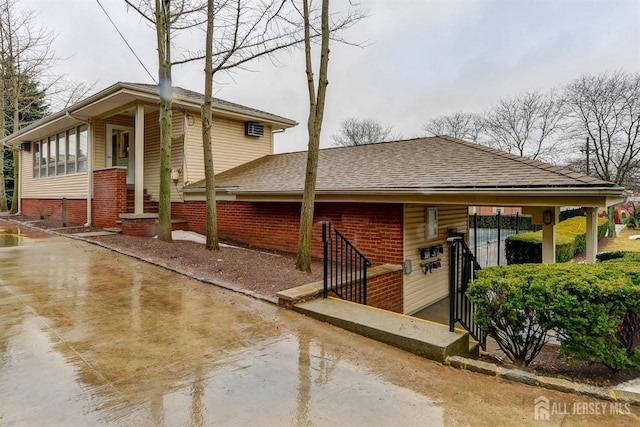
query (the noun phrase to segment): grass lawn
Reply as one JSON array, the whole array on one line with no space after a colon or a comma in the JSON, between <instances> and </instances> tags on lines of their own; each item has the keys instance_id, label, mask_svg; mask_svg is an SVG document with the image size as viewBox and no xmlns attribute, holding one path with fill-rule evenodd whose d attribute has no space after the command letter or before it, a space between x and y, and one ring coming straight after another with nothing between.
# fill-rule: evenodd
<instances>
[{"instance_id":1,"label":"grass lawn","mask_svg":"<svg viewBox=\"0 0 640 427\"><path fill-rule=\"evenodd\" d=\"M619 232L617 237L613 239L604 247L603 251L609 252L610 251L627 251L640 252L640 240L631 240L627 237L634 235L640 235L640 229L636 229L624 228Z\"/></svg>"}]
</instances>

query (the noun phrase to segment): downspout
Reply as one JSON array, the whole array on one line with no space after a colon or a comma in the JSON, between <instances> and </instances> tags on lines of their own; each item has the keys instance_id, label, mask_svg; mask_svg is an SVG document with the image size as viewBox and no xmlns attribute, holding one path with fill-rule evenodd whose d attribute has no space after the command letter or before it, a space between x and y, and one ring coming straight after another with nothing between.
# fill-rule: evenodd
<instances>
[{"instance_id":1,"label":"downspout","mask_svg":"<svg viewBox=\"0 0 640 427\"><path fill-rule=\"evenodd\" d=\"M21 214L21 198L22 194L21 190L22 184L23 179L19 179L18 185L19 189L14 186L14 192L18 191L18 196L17 198L18 202L17 215ZM23 166L22 165L21 163L22 161L22 154L20 150L19 158L18 160L20 164L19 167ZM6 144L6 142L3 142L2 145L12 150L14 148ZM4 165L0 165L1 168Z\"/></svg>"},{"instance_id":2,"label":"downspout","mask_svg":"<svg viewBox=\"0 0 640 427\"><path fill-rule=\"evenodd\" d=\"M91 123L90 121L83 120L73 116L66 110L65 115L70 118L79 122L87 125L88 138L87 139L87 175L88 173L87 182L87 223L84 224L85 227L91 226L92 220L92 208L91 210L93 187L93 145L94 141Z\"/></svg>"}]
</instances>

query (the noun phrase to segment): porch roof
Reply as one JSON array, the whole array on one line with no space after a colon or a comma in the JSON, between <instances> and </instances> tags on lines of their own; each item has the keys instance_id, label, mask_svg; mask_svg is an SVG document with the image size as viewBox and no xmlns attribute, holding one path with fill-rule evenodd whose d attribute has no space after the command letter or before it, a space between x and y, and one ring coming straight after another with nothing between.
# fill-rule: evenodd
<instances>
[{"instance_id":1,"label":"porch roof","mask_svg":"<svg viewBox=\"0 0 640 427\"><path fill-rule=\"evenodd\" d=\"M623 187L559 167L504 152L448 136L437 136L369 145L323 149L319 153L316 195L318 200L352 200L456 203L473 204L516 205L557 205L603 206L618 202L626 195ZM241 199L298 199L303 192L307 152L297 152L267 156L216 175L217 193ZM186 187L184 192L202 192L204 180Z\"/></svg>"},{"instance_id":2,"label":"porch roof","mask_svg":"<svg viewBox=\"0 0 640 427\"><path fill-rule=\"evenodd\" d=\"M47 136L60 130L76 125L79 120L87 121L97 117L105 117L116 114L128 114L133 115L134 105L143 104L153 108L158 108L159 98L158 85L119 82L95 94L84 99L62 111L52 114L41 119L0 140L0 142L15 145L27 140L36 140ZM254 120L268 123L275 129L285 129L298 125L295 121L270 113L220 99L214 97L213 104L213 112L215 116L232 117L242 120ZM178 87L173 87L173 107L198 113L204 100L204 95Z\"/></svg>"}]
</instances>

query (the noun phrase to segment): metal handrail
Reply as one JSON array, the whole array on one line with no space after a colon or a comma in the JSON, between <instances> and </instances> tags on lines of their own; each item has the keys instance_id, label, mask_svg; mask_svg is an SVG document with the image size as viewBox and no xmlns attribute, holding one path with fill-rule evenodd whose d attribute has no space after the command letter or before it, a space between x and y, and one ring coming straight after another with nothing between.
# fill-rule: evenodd
<instances>
[{"instance_id":1,"label":"metal handrail","mask_svg":"<svg viewBox=\"0 0 640 427\"><path fill-rule=\"evenodd\" d=\"M450 275L449 279L450 289L450 310L449 323L450 331L453 332L456 323L460 323L469 333L472 337L478 341L483 349L486 349L486 332L475 323L474 315L475 313L475 305L468 298L466 294L468 286L476 277L476 272L481 269L476 259L464 240L460 237L451 237L446 240L450 248L449 262L450 266Z\"/></svg>"},{"instance_id":2,"label":"metal handrail","mask_svg":"<svg viewBox=\"0 0 640 427\"><path fill-rule=\"evenodd\" d=\"M324 288L323 297L327 298L330 291L342 299L367 305L367 269L372 263L337 230L332 228L330 224L322 221L322 232L324 257L323 274Z\"/></svg>"}]
</instances>

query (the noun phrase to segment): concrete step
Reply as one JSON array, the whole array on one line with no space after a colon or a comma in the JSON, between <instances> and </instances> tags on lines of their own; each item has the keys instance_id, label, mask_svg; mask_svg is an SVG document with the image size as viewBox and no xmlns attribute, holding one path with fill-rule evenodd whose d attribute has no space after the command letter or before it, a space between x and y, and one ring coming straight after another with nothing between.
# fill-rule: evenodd
<instances>
[{"instance_id":1,"label":"concrete step","mask_svg":"<svg viewBox=\"0 0 640 427\"><path fill-rule=\"evenodd\" d=\"M290 308L299 312L350 331L397 347L423 357L443 363L448 356L458 356L469 357L478 349L470 347L469 336L468 332L460 330L450 332L447 326L401 314L383 310L334 298L327 298L298 303Z\"/></svg>"}]
</instances>

